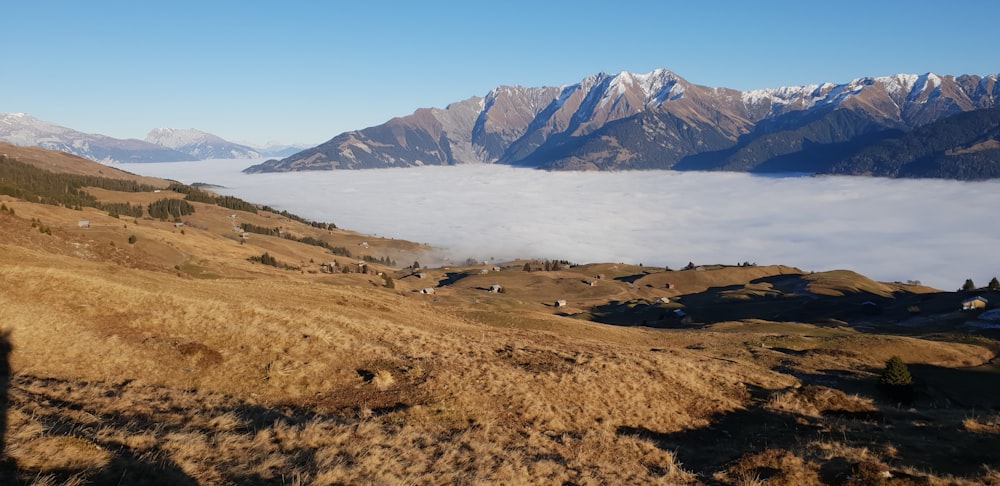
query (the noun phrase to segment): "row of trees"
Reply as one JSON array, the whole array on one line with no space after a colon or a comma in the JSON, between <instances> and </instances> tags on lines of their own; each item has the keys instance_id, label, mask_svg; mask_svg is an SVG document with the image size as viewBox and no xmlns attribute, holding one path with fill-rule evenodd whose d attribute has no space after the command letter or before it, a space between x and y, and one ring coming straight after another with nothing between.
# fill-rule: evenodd
<instances>
[{"instance_id":1,"label":"row of trees","mask_svg":"<svg viewBox=\"0 0 1000 486\"><path fill-rule=\"evenodd\" d=\"M258 206L233 196L224 196L216 195L192 186L176 183L172 183L167 189L185 195L185 200L204 203L211 204L230 209L248 212L257 214L258 210Z\"/></svg>"},{"instance_id":2,"label":"row of trees","mask_svg":"<svg viewBox=\"0 0 1000 486\"><path fill-rule=\"evenodd\" d=\"M376 257L368 255L364 255L362 258L363 261L370 263L375 263L394 267L396 266L396 262L385 256L381 257Z\"/></svg>"},{"instance_id":3,"label":"row of trees","mask_svg":"<svg viewBox=\"0 0 1000 486\"><path fill-rule=\"evenodd\" d=\"M109 216L117 218L121 216L125 216L135 218L140 218L144 215L145 209L142 205L133 205L129 203L108 203L98 202L96 208L107 212Z\"/></svg>"},{"instance_id":4,"label":"row of trees","mask_svg":"<svg viewBox=\"0 0 1000 486\"><path fill-rule=\"evenodd\" d=\"M272 266L277 268L293 270L299 270L299 267L291 266L279 261L274 257L269 254L268 252L264 252L261 256L252 256L248 258L248 261L259 263L266 265Z\"/></svg>"},{"instance_id":5,"label":"row of trees","mask_svg":"<svg viewBox=\"0 0 1000 486\"><path fill-rule=\"evenodd\" d=\"M233 196L217 195L193 186L175 183L168 186L169 190L186 195L185 199L189 201L211 204L230 209L248 212L255 214L260 210L271 212L312 227L329 231L338 228L335 224L331 223L311 221L284 210L278 211L271 207L266 205L262 207ZM250 232L256 232L245 229L244 230ZM277 232L271 235L277 236Z\"/></svg>"},{"instance_id":6,"label":"row of trees","mask_svg":"<svg viewBox=\"0 0 1000 486\"><path fill-rule=\"evenodd\" d=\"M963 285L960 290L963 291L969 292L977 290L978 288L975 284L972 279L967 279ZM1000 280L997 279L997 277L993 277L987 285L987 289L993 291L1000 291Z\"/></svg>"},{"instance_id":7,"label":"row of trees","mask_svg":"<svg viewBox=\"0 0 1000 486\"><path fill-rule=\"evenodd\" d=\"M330 230L337 229L337 227L334 223L319 222L308 220L292 213L290 213L286 210L278 211L271 207L264 205L262 210L278 214L294 221L309 225L313 227L325 230Z\"/></svg>"},{"instance_id":8,"label":"row of trees","mask_svg":"<svg viewBox=\"0 0 1000 486\"><path fill-rule=\"evenodd\" d=\"M165 220L171 217L176 219L182 216L193 214L195 210L190 203L183 199L178 199L166 198L150 203L147 208L150 217Z\"/></svg>"},{"instance_id":9,"label":"row of trees","mask_svg":"<svg viewBox=\"0 0 1000 486\"><path fill-rule=\"evenodd\" d=\"M241 223L242 230L248 233L260 234L270 236L274 236L309 245L321 247L329 250L332 254L349 258L352 257L351 252L345 247L335 246L323 240L309 236L298 237L283 231L278 227L268 227L256 225L249 223Z\"/></svg>"}]
</instances>

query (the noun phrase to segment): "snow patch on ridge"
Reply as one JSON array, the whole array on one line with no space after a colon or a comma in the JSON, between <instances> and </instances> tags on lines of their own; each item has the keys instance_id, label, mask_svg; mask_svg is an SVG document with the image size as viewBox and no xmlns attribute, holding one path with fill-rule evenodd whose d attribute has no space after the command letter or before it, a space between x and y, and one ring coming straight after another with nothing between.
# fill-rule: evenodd
<instances>
[{"instance_id":1,"label":"snow patch on ridge","mask_svg":"<svg viewBox=\"0 0 1000 486\"><path fill-rule=\"evenodd\" d=\"M895 95L899 93L907 93L911 92L918 79L918 75L914 74L898 74L894 75L881 77L876 77L875 81L883 85L888 93L891 95Z\"/></svg>"},{"instance_id":2,"label":"snow patch on ridge","mask_svg":"<svg viewBox=\"0 0 1000 486\"><path fill-rule=\"evenodd\" d=\"M748 106L755 106L768 101L773 105L790 105L800 101L805 107L810 107L824 99L836 87L831 82L822 84L814 84L773 88L766 88L741 92L743 103Z\"/></svg>"}]
</instances>

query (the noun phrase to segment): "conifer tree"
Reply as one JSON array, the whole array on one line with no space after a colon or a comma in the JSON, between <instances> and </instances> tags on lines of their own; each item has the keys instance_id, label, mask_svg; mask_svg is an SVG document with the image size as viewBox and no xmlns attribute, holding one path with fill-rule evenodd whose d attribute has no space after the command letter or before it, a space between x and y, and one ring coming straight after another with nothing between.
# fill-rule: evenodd
<instances>
[{"instance_id":1,"label":"conifer tree","mask_svg":"<svg viewBox=\"0 0 1000 486\"><path fill-rule=\"evenodd\" d=\"M906 365L899 356L893 356L886 362L886 366L880 378L880 384L887 386L893 386L912 385L912 377Z\"/></svg>"},{"instance_id":2,"label":"conifer tree","mask_svg":"<svg viewBox=\"0 0 1000 486\"><path fill-rule=\"evenodd\" d=\"M912 401L913 395L913 382L912 377L907 366L899 356L892 356L886 363L885 368L881 375L879 383L880 387L894 399L906 402Z\"/></svg>"}]
</instances>

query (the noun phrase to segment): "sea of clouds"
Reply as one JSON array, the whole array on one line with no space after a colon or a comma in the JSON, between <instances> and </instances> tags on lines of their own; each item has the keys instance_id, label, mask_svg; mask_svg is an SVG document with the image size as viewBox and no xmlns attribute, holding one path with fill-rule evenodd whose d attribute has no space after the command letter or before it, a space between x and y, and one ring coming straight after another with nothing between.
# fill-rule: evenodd
<instances>
[{"instance_id":1,"label":"sea of clouds","mask_svg":"<svg viewBox=\"0 0 1000 486\"><path fill-rule=\"evenodd\" d=\"M790 265L805 270L851 269L880 281L916 280L944 290L958 289L968 277L981 286L1000 273L1000 223L1000 181L968 182L937 180L899 180L863 177L757 176L750 174L658 171L616 172L553 172L485 165L351 171L321 171L246 175L240 171L254 162L243 160L212 160L193 162L116 165L133 173L167 178L186 183L202 182L223 186L218 192L364 233L425 243L442 249L442 254L455 261L524 258L564 259L574 262L621 262L678 268L690 262L698 264L751 262Z\"/></svg>"}]
</instances>

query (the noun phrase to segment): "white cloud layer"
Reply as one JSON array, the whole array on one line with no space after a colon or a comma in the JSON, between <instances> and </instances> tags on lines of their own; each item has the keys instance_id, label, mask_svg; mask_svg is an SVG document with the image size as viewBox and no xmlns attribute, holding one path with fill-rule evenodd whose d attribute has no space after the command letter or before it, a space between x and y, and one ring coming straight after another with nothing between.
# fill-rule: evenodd
<instances>
[{"instance_id":1,"label":"white cloud layer","mask_svg":"<svg viewBox=\"0 0 1000 486\"><path fill-rule=\"evenodd\" d=\"M426 243L445 249L454 260L526 257L566 259L575 262L626 262L678 268L690 261L700 264L750 262L791 265L806 270L852 269L880 281L918 280L943 290L955 290L969 277L981 286L1000 271L1000 227L995 218L1000 205L1000 183L929 180L898 180L858 177L764 177L738 173L702 173L659 171L602 173L592 172L547 172L498 166L470 166L242 175L248 161L218 160L161 164L124 164L118 167L140 174L171 178L185 183L204 182L225 186L220 192L361 232Z\"/></svg>"}]
</instances>

